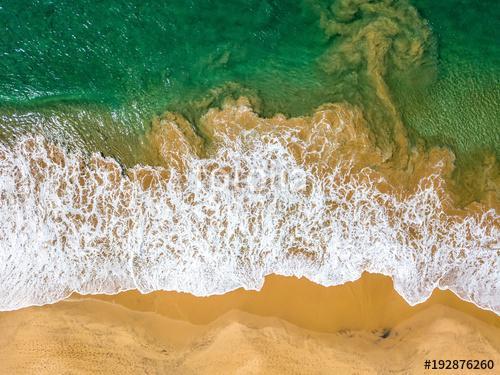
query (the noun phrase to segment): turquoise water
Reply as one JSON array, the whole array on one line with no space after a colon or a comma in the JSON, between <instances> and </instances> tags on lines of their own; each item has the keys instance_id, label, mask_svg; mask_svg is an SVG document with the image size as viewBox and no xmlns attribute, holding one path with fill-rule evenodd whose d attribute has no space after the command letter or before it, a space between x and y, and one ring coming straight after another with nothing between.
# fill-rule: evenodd
<instances>
[{"instance_id":1,"label":"turquoise water","mask_svg":"<svg viewBox=\"0 0 500 375\"><path fill-rule=\"evenodd\" d=\"M251 1L222 2L218 1L176 1L166 2L134 0L104 2L84 1L5 1L1 2L0 22L6 25L7 32L1 35L2 66L0 77L0 97L3 103L13 104L84 103L91 102L114 107L127 103L136 102L155 110L163 110L166 106L192 100L212 89L232 82L258 91L264 102L271 102L278 97L274 92L285 91L296 98L296 105L300 106L301 94L311 90L318 84L313 67L314 63L325 47L326 39L319 28L316 16L309 7L303 7L296 1L267 2ZM283 103L274 103L277 108L287 106Z\"/></svg>"},{"instance_id":2,"label":"turquoise water","mask_svg":"<svg viewBox=\"0 0 500 375\"><path fill-rule=\"evenodd\" d=\"M494 151L499 157L500 149L500 27L500 1L478 1L448 0L444 1L416 0L415 4L424 18L428 20L438 43L438 74L435 81L430 84L419 88L416 84L411 91L406 86L396 91L395 99L399 99L405 124L419 135L436 143L443 143L450 146L459 154L472 153L485 148Z\"/></svg>"},{"instance_id":3,"label":"turquoise water","mask_svg":"<svg viewBox=\"0 0 500 375\"><path fill-rule=\"evenodd\" d=\"M36 131L63 139L71 139L72 146L101 151L130 164L140 161L136 144L153 116L167 110L178 110L194 122L207 107L217 105L227 96L247 95L255 102L259 111L265 115L280 112L290 115L306 114L324 102L343 100L362 106L374 128L384 128L391 119L384 115L386 104L375 94L374 79L367 71L369 55L373 52L365 39L355 39L359 30L381 30L382 40L399 41L404 47L414 40L424 40L425 23L421 25L417 15L407 11L407 2L335 1L236 1L226 2L203 0L159 2L136 0L97 2L92 1L2 0L0 4L0 24L5 25L0 37L0 135L4 138L25 131ZM424 137L434 143L450 145L458 152L466 153L482 148L498 149L499 88L498 1L483 2L450 0L437 2L420 0L413 3L432 27L432 38L423 42L425 56L417 62L405 56L407 50L394 43L381 61L384 78L388 83L401 117L415 135ZM398 24L399 31L395 33L385 24L386 20Z\"/></svg>"}]
</instances>

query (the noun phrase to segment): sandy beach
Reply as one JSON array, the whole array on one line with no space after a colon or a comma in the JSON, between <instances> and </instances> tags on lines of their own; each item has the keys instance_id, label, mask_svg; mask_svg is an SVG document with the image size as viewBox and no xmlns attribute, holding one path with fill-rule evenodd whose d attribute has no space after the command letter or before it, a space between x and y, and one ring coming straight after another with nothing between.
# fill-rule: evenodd
<instances>
[{"instance_id":1,"label":"sandy beach","mask_svg":"<svg viewBox=\"0 0 500 375\"><path fill-rule=\"evenodd\" d=\"M261 292L239 290L222 295L203 298L172 292L157 292L145 295L132 291L113 296L74 296L57 304L0 313L0 367L3 373L140 374L282 374L406 374L439 373L435 370L424 370L425 359L455 359L500 360L500 320L498 316L459 299L449 291L436 291L428 301L412 308L393 290L391 279L378 275L366 274L359 280L334 287L322 287L303 279L269 276ZM481 370L481 374L495 371Z\"/></svg>"}]
</instances>

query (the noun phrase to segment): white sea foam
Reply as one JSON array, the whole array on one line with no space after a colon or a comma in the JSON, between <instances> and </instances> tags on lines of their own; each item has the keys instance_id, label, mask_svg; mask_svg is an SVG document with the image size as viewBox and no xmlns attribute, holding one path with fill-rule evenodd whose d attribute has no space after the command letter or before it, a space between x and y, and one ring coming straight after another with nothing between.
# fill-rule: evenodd
<instances>
[{"instance_id":1,"label":"white sea foam","mask_svg":"<svg viewBox=\"0 0 500 375\"><path fill-rule=\"evenodd\" d=\"M223 293L237 288L260 289L267 274L303 276L324 286L337 285L359 278L363 271L386 274L393 278L396 290L412 305L424 301L435 288L449 288L462 298L500 313L498 216L493 209L478 217L452 217L444 213L439 193L440 177L423 178L416 193L405 198L380 192L364 171L348 173L343 162L321 177L313 172L313 167L300 164L278 138L249 135L246 140L228 141L209 159L186 157L186 172L171 171L170 178L160 178L161 168L137 167L128 173L134 176L145 170L158 181L145 189L138 179L117 174L119 167L114 161L94 155L91 163L78 154L61 153L61 157L49 156L50 149L42 139L25 139L12 146L0 145L0 310L12 310L27 306L53 303L73 293L112 293L133 288L141 291L176 290L203 296Z\"/></svg>"}]
</instances>

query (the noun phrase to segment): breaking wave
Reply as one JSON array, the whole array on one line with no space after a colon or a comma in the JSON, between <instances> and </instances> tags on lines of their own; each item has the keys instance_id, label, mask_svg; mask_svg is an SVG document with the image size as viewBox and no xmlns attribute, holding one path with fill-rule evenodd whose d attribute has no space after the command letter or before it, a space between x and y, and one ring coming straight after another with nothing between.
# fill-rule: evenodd
<instances>
[{"instance_id":1,"label":"breaking wave","mask_svg":"<svg viewBox=\"0 0 500 375\"><path fill-rule=\"evenodd\" d=\"M442 150L411 157L405 168L395 172L397 163L375 148L355 109L336 106L320 110L310 118L288 119L278 116L272 119L261 119L243 104L209 112L203 121L204 131L213 140L207 146L185 127L182 119L171 114L157 120L148 139L163 158L163 166L138 166L125 171L113 159L70 152L39 137L25 137L10 145L0 144L0 311L56 302L75 292L84 294L113 293L133 288L145 293L157 290L183 291L202 296L224 293L237 288L260 289L267 274L303 276L323 286L339 285L359 278L364 271L392 276L398 292L412 305L426 300L435 288L452 289L459 297L499 313L499 217L494 209L462 210L453 207L446 190L445 171L447 153Z\"/></svg>"}]
</instances>

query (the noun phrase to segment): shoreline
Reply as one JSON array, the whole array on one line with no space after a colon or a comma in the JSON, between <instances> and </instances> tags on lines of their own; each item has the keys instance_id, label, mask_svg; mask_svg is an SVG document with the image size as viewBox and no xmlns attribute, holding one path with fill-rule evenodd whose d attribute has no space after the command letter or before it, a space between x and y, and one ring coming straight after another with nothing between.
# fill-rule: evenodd
<instances>
[{"instance_id":1,"label":"shoreline","mask_svg":"<svg viewBox=\"0 0 500 375\"><path fill-rule=\"evenodd\" d=\"M269 276L261 292L239 290L219 296L201 297L172 292L155 292L144 296L136 292L124 292L114 296L75 296L55 304L0 313L0 370L7 373L34 373L49 374L66 372L84 374L104 373L249 374L274 374L289 373L426 374L424 362L428 360L492 360L497 367L500 362L500 317L461 300L448 291L435 291L428 302L410 308L395 291L388 277L365 273L360 280L333 287L322 287L306 280L289 277ZM495 369L481 372L494 373Z\"/></svg>"},{"instance_id":2,"label":"shoreline","mask_svg":"<svg viewBox=\"0 0 500 375\"><path fill-rule=\"evenodd\" d=\"M424 302L412 306L394 289L392 279L387 276L364 272L359 279L335 286L326 287L315 283L305 278L270 275L266 277L262 290L246 290L242 288L219 295L200 297L191 294L171 291L157 291L146 294L142 294L136 290L125 291L114 295L80 295L76 293L69 297L70 301L93 299L114 303L135 311L156 313L177 320L184 320L194 324L209 324L228 312L235 310L265 317L273 317L285 320L302 328L319 332L334 332L344 329L382 329L393 326L436 304L443 305L465 313L494 326L500 329L500 316L494 312L480 307L471 302L463 300L450 290L435 289L430 297ZM335 314L335 320L328 319Z\"/></svg>"}]
</instances>

